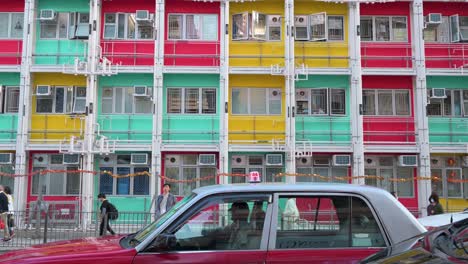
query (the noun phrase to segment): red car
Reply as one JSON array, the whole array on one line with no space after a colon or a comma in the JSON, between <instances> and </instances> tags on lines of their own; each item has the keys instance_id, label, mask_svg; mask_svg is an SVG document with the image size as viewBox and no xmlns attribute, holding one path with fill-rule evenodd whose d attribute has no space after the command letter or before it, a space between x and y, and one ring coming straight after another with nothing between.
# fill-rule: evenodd
<instances>
[{"instance_id":1,"label":"red car","mask_svg":"<svg viewBox=\"0 0 468 264\"><path fill-rule=\"evenodd\" d=\"M22 264L27 263L64 263L69 264L88 263L111 264L182 263L326 263L356 263L374 253L425 232L425 228L398 202L387 192L377 188L344 184L245 184L241 185L217 185L198 189L178 203L159 219L137 233L124 236L114 236L58 242L7 253L0 256L0 263Z\"/></svg>"}]
</instances>

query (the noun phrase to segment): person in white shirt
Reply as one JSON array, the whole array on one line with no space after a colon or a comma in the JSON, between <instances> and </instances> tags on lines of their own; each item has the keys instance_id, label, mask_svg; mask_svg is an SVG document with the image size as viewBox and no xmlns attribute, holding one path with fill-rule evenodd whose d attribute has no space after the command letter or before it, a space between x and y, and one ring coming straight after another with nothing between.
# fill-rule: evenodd
<instances>
[{"instance_id":1,"label":"person in white shirt","mask_svg":"<svg viewBox=\"0 0 468 264\"><path fill-rule=\"evenodd\" d=\"M170 193L171 185L167 183L166 182L163 186L163 193L157 197L157 199L155 205L156 206L155 211L155 216L157 220L161 215L162 215L171 209L176 203L176 197L172 194Z\"/></svg>"},{"instance_id":2,"label":"person in white shirt","mask_svg":"<svg viewBox=\"0 0 468 264\"><path fill-rule=\"evenodd\" d=\"M11 189L9 186L5 186L4 189L5 194L7 195L8 201L8 215L7 219L9 232L10 233L10 237L11 239L14 235L14 212L13 199Z\"/></svg>"}]
</instances>

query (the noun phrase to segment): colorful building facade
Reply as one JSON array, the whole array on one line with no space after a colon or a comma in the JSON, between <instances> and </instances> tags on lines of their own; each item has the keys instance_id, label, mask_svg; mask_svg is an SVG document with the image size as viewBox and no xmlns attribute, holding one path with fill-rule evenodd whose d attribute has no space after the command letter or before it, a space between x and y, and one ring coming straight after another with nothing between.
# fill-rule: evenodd
<instances>
[{"instance_id":1,"label":"colorful building facade","mask_svg":"<svg viewBox=\"0 0 468 264\"><path fill-rule=\"evenodd\" d=\"M27 0L13 1L0 7L0 152L1 183L14 186L18 208L29 208L40 197L55 207L89 211L97 208L96 195L103 192L123 211L149 211L164 182L172 182L174 193L181 198L202 185L246 182L243 175L257 170L264 182L335 182L370 185L396 192L403 204L418 215L423 215L432 191L438 192L447 210L459 210L468 207L468 78L467 74L468 4L416 0L370 3L293 0L253 1L228 1L138 0L88 1ZM24 31L26 24L33 30Z\"/></svg>"}]
</instances>

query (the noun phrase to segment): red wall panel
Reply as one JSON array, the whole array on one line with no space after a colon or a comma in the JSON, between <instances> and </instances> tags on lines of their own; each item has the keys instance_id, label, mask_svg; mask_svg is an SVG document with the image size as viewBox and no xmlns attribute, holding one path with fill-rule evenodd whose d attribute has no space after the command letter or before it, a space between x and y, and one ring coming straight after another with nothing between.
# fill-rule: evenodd
<instances>
[{"instance_id":1,"label":"red wall panel","mask_svg":"<svg viewBox=\"0 0 468 264\"><path fill-rule=\"evenodd\" d=\"M219 2L196 2L181 0L166 1L165 13L165 25L166 29L165 34L165 66L218 66L219 62L220 46L219 42L220 30L218 25L218 41L178 41L168 40L168 15L173 13L194 14L218 14L218 24L219 26L220 12L220 6Z\"/></svg>"},{"instance_id":2,"label":"red wall panel","mask_svg":"<svg viewBox=\"0 0 468 264\"><path fill-rule=\"evenodd\" d=\"M0 64L5 65L21 65L22 40L10 40L0 39ZM12 0L8 1L3 1L0 5L0 12L24 12L24 0Z\"/></svg>"},{"instance_id":3,"label":"red wall panel","mask_svg":"<svg viewBox=\"0 0 468 264\"><path fill-rule=\"evenodd\" d=\"M364 116L364 121L363 125L364 133L364 141L368 144L380 142L395 142L407 144L414 144L415 140L415 132L413 98L414 98L413 89L413 82L411 76L363 76L363 89L410 89L410 107L411 115L399 117L395 116Z\"/></svg>"},{"instance_id":4,"label":"red wall panel","mask_svg":"<svg viewBox=\"0 0 468 264\"><path fill-rule=\"evenodd\" d=\"M362 62L362 67L369 67L400 68L411 68L412 64L411 57L412 59L411 41L410 2L397 2L393 3L389 3L361 4L361 16L407 16L408 42L361 42Z\"/></svg>"},{"instance_id":5,"label":"red wall panel","mask_svg":"<svg viewBox=\"0 0 468 264\"><path fill-rule=\"evenodd\" d=\"M468 44L458 43L436 43L426 42L425 48L426 58L426 66L429 68L458 68L464 65L468 65ZM442 13L443 16L451 16L457 14L461 16L468 16L468 3L449 3L429 2L424 4L424 13L425 17L429 13Z\"/></svg>"}]
</instances>

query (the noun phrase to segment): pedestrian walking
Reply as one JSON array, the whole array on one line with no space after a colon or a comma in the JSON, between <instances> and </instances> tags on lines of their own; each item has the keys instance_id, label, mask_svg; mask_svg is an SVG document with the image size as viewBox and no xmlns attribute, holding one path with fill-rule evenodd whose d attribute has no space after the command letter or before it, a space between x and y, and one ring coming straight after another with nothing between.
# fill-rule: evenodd
<instances>
[{"instance_id":1,"label":"pedestrian walking","mask_svg":"<svg viewBox=\"0 0 468 264\"><path fill-rule=\"evenodd\" d=\"M9 210L8 205L8 197L6 193L4 191L4 186L0 184L0 210L1 220L3 221L4 225L4 234L3 241L6 242L11 240L10 235L8 228L8 214Z\"/></svg>"},{"instance_id":2,"label":"pedestrian walking","mask_svg":"<svg viewBox=\"0 0 468 264\"><path fill-rule=\"evenodd\" d=\"M106 198L106 195L102 193L101 192L98 196L99 201L101 202L100 211L100 231L99 235L101 236L104 234L104 230L110 231L109 232L113 235L115 235L115 233L110 226L110 219L115 220L114 215L116 214L117 210L116 210L114 205L109 202Z\"/></svg>"},{"instance_id":3,"label":"pedestrian walking","mask_svg":"<svg viewBox=\"0 0 468 264\"><path fill-rule=\"evenodd\" d=\"M428 216L440 214L443 214L444 212L442 205L439 202L439 196L434 192L430 195L429 200L430 204L427 208L427 212Z\"/></svg>"},{"instance_id":4,"label":"pedestrian walking","mask_svg":"<svg viewBox=\"0 0 468 264\"><path fill-rule=\"evenodd\" d=\"M10 238L13 238L15 234L14 233L14 226L15 228L14 219L14 209L12 192L10 187L9 186L5 186L4 188L4 192L6 193L8 200L8 219L7 221L9 230Z\"/></svg>"},{"instance_id":5,"label":"pedestrian walking","mask_svg":"<svg viewBox=\"0 0 468 264\"><path fill-rule=\"evenodd\" d=\"M174 195L170 193L171 187L170 183L165 183L163 186L163 193L157 197L157 199L155 205L155 216L157 220L161 215L162 215L168 211L175 205L177 201L175 196Z\"/></svg>"}]
</instances>

